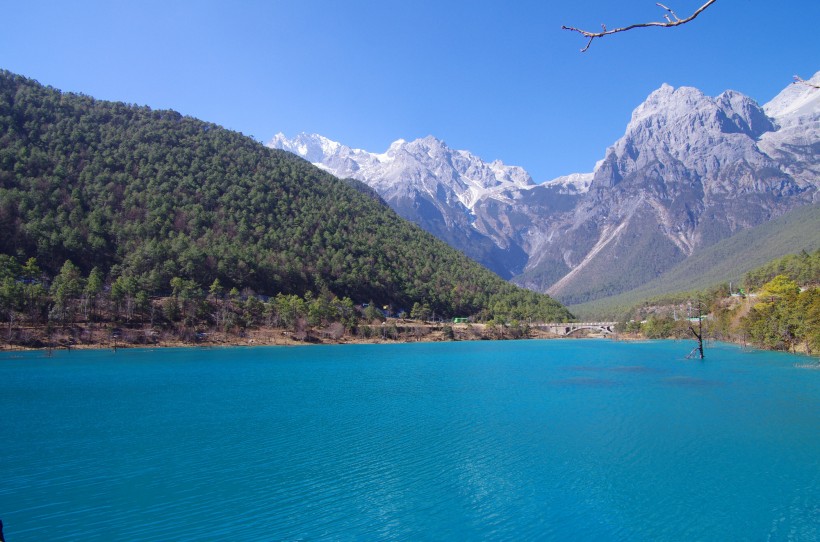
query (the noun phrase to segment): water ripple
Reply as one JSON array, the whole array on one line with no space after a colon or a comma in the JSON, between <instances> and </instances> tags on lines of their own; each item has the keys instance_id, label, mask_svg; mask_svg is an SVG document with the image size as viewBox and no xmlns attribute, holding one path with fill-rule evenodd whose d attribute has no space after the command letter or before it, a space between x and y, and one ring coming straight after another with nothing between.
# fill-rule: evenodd
<instances>
[{"instance_id":1,"label":"water ripple","mask_svg":"<svg viewBox=\"0 0 820 542\"><path fill-rule=\"evenodd\" d=\"M0 507L9 540L138 540L495 539L604 540L747 539L816 540L819 522L820 380L817 372L795 370L793 358L743 357L731 348L717 349L708 364L681 364L676 344L625 345L591 341L518 342L374 347L189 351L48 360L6 360L0 367L0 439L4 444L0 474Z\"/></svg>"}]
</instances>

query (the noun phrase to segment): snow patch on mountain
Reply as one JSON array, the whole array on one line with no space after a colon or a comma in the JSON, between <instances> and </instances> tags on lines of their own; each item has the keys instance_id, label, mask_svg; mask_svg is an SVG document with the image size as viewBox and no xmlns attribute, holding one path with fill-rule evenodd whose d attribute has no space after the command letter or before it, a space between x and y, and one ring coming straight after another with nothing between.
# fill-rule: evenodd
<instances>
[{"instance_id":1,"label":"snow patch on mountain","mask_svg":"<svg viewBox=\"0 0 820 542\"><path fill-rule=\"evenodd\" d=\"M818 149L820 145L820 88L811 85L820 85L820 71L807 82L791 84L764 106L764 111L773 118L779 129L762 135L758 143L758 148L779 163L781 170L795 180L803 188L813 187L820 188L820 163Z\"/></svg>"},{"instance_id":2,"label":"snow patch on mountain","mask_svg":"<svg viewBox=\"0 0 820 542\"><path fill-rule=\"evenodd\" d=\"M395 140L384 153L374 153L359 149L353 149L317 134L300 134L290 140L280 132L267 143L268 147L286 150L299 155L325 170L341 178L349 177L362 181L374 188L387 200L399 186L410 187L414 186L428 194L431 199L438 199L440 184L447 191L451 191L456 199L470 211L481 199L494 198L504 201L512 200L507 192L511 190L532 188L535 184L529 174L521 167L509 166L498 160L488 163L466 150L452 150L442 141L430 136L409 142L403 139Z\"/></svg>"},{"instance_id":3,"label":"snow patch on mountain","mask_svg":"<svg viewBox=\"0 0 820 542\"><path fill-rule=\"evenodd\" d=\"M767 115L775 119L778 123L791 121L795 119L820 115L820 87L820 70L814 76L805 83L797 82L787 87L774 98L762 107Z\"/></svg>"},{"instance_id":4,"label":"snow patch on mountain","mask_svg":"<svg viewBox=\"0 0 820 542\"><path fill-rule=\"evenodd\" d=\"M546 182L543 184L546 186L558 188L559 193L564 194L581 194L587 192L590 188L594 173L575 173L562 176Z\"/></svg>"}]
</instances>

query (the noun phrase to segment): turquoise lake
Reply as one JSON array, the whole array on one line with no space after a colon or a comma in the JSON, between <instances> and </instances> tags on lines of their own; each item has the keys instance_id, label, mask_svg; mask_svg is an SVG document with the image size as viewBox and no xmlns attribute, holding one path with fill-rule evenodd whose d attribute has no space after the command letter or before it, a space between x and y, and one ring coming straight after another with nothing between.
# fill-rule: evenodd
<instances>
[{"instance_id":1,"label":"turquoise lake","mask_svg":"<svg viewBox=\"0 0 820 542\"><path fill-rule=\"evenodd\" d=\"M668 341L633 343L598 340L554 340L213 349L149 349L0 354L0 511L7 541L350 540L820 540L820 371L800 367L812 358L711 344L705 361L684 359L694 343Z\"/></svg>"}]
</instances>

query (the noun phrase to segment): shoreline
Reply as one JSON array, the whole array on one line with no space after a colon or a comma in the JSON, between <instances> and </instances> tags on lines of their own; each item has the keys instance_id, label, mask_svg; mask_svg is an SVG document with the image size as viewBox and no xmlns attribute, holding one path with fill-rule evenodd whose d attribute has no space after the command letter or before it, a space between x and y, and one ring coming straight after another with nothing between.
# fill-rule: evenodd
<instances>
[{"instance_id":1,"label":"shoreline","mask_svg":"<svg viewBox=\"0 0 820 542\"><path fill-rule=\"evenodd\" d=\"M149 349L194 349L233 348L315 346L370 344L377 345L447 342L511 341L572 339L577 340L606 339L618 342L639 342L657 340L670 340L675 341L688 340L677 337L661 339L651 339L632 333L617 333L613 334L591 333L567 336L558 335L538 329L531 330L529 336L515 337L494 337L478 335L467 336L456 334L456 338L446 338L440 329L418 337L387 338L346 335L336 339L312 336L305 340L294 339L291 332L273 328L265 328L246 332L246 337L231 335L221 339L191 341L175 340L167 340L138 344L102 342L35 347L29 346L11 345L5 342L0 343L0 354L18 352L90 350ZM808 369L820 369L820 362L815 355L802 351L781 351L762 348L738 341L712 339L716 341L763 352L782 352L799 356L812 360L800 365ZM439 328L444 326L428 325L429 329ZM472 324L473 328L484 324Z\"/></svg>"},{"instance_id":2,"label":"shoreline","mask_svg":"<svg viewBox=\"0 0 820 542\"><path fill-rule=\"evenodd\" d=\"M408 321L370 327L381 331L368 337L347 333L335 337L321 329L298 333L278 328L266 327L245 331L239 334L222 332L196 334L196 340L187 340L159 333L153 329L130 330L133 338L139 334L139 340L123 340L119 337L112 339L109 329L101 328L89 331L86 326L75 326L69 334L65 329L48 339L42 336L37 338L38 345L27 345L11 344L7 341L0 342L0 352L66 350L91 350L145 348L202 348L225 347L283 346L366 344L396 344L420 342L448 342L494 340L541 340L567 338L581 339L586 338L609 338L615 340L641 340L640 337L623 334L584 333L567 337L531 327L526 336L517 336L510 331L503 332L489 331L484 324L431 324ZM76 340L75 335L83 336L88 332L91 340ZM395 330L393 335L389 333L391 326ZM44 333L45 328L33 328ZM452 329L450 336L444 328Z\"/></svg>"}]
</instances>

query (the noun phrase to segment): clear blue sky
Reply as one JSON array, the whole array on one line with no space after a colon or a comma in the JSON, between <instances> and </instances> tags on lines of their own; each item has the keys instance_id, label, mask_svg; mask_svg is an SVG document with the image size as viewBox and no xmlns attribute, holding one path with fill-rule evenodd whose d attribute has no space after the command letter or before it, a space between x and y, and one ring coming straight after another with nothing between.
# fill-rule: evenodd
<instances>
[{"instance_id":1,"label":"clear blue sky","mask_svg":"<svg viewBox=\"0 0 820 542\"><path fill-rule=\"evenodd\" d=\"M659 19L663 13L652 0L482 1L299 0L175 1L2 1L3 28L0 34L0 66L57 88L107 99L171 109L231 128L264 142L280 131L291 137L302 131L319 133L354 147L381 152L394 140L435 135L456 149L467 149L486 159L524 166L538 183L567 173L588 171L622 133L632 110L662 83L694 86L713 96L731 87L765 104L798 74L807 78L820 68L819 1L719 0L692 23L675 29L641 29L597 41L586 54L578 52L585 42L581 36L560 30L562 23L591 29ZM670 0L664 2L685 18L705 0Z\"/></svg>"}]
</instances>

